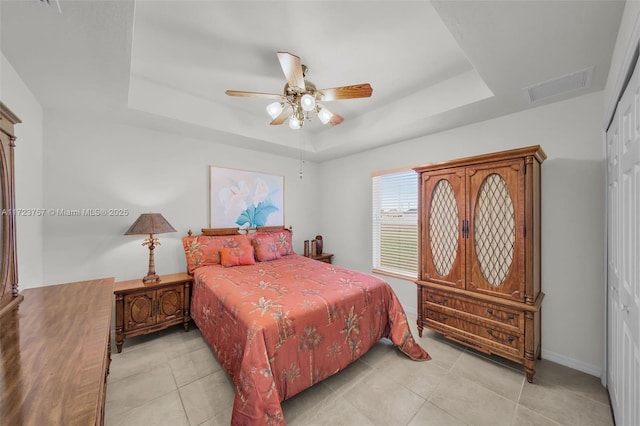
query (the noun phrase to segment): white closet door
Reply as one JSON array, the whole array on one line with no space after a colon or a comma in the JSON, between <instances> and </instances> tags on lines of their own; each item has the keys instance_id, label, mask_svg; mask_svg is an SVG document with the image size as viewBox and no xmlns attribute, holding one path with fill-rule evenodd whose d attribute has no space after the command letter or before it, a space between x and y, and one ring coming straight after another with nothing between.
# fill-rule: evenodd
<instances>
[{"instance_id":1,"label":"white closet door","mask_svg":"<svg viewBox=\"0 0 640 426\"><path fill-rule=\"evenodd\" d=\"M617 424L624 425L640 425L640 205L640 72L636 63L636 68L619 103L614 121L619 120L607 131L608 191L608 243L608 287L609 291L608 314L608 343L610 343L608 364L610 393Z\"/></svg>"},{"instance_id":2,"label":"white closet door","mask_svg":"<svg viewBox=\"0 0 640 426\"><path fill-rule=\"evenodd\" d=\"M607 203L608 207L607 218L607 275L608 279L607 294L608 298L607 309L607 383L611 402L615 417L619 419L618 409L620 405L618 401L620 369L618 361L619 348L620 310L618 305L619 291L619 254L618 247L620 239L619 212L619 136L619 109L616 114L608 131L606 140L607 162Z\"/></svg>"}]
</instances>

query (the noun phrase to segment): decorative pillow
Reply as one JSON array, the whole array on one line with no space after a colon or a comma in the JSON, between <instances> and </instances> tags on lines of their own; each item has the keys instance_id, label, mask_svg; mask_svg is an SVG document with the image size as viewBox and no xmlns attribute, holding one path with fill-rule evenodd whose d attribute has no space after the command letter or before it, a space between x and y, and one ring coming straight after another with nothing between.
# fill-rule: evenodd
<instances>
[{"instance_id":1,"label":"decorative pillow","mask_svg":"<svg viewBox=\"0 0 640 426\"><path fill-rule=\"evenodd\" d=\"M292 239L292 235L291 231L287 229L284 229L280 231L273 231L261 232L254 234L254 238L265 236L269 236L273 237L278 248L278 250L281 256L284 256L295 253L293 249Z\"/></svg>"},{"instance_id":2,"label":"decorative pillow","mask_svg":"<svg viewBox=\"0 0 640 426\"><path fill-rule=\"evenodd\" d=\"M192 236L184 237L182 240L186 258L188 273L192 274L194 270L199 267L220 264L220 251L222 248L245 247L251 247L251 238L245 235L215 236Z\"/></svg>"},{"instance_id":3,"label":"decorative pillow","mask_svg":"<svg viewBox=\"0 0 640 426\"><path fill-rule=\"evenodd\" d=\"M243 265L250 265L255 264L254 254L254 250L252 246L243 246L245 247L225 248L221 248L220 253L221 262L222 266L227 267Z\"/></svg>"},{"instance_id":4,"label":"decorative pillow","mask_svg":"<svg viewBox=\"0 0 640 426\"><path fill-rule=\"evenodd\" d=\"M252 243L254 248L256 258L259 262L263 262L281 258L278 246L274 237L272 236L258 236L253 239Z\"/></svg>"}]
</instances>

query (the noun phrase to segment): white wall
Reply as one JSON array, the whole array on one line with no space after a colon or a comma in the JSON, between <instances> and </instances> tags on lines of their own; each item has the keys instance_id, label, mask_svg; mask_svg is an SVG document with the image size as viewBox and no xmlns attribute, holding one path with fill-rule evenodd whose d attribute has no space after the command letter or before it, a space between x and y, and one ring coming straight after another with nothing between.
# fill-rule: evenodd
<instances>
[{"instance_id":1,"label":"white wall","mask_svg":"<svg viewBox=\"0 0 640 426\"><path fill-rule=\"evenodd\" d=\"M129 216L76 217L54 214L45 216L44 267L45 285L111 276L119 280L140 278L147 273L148 249L141 246L143 236L126 236L122 235L142 212L160 212L178 232L158 235L161 244L155 251L156 272L163 274L185 271L185 258L180 239L191 229L199 233L200 228L209 226L209 165L260 171L285 176L285 225L293 226L294 246L297 252L302 253L302 241L316 234L320 212L313 207L320 180L315 163L305 163L303 180L299 180L299 160L264 154L206 141L186 138L124 125L114 125L108 120L80 117L67 117L49 112L45 117L45 189L44 206L48 209L129 209Z\"/></svg>"},{"instance_id":2,"label":"white wall","mask_svg":"<svg viewBox=\"0 0 640 426\"><path fill-rule=\"evenodd\" d=\"M2 53L0 60L0 99L21 119L22 123L15 126L16 139L15 158L15 171L16 207L22 209L37 209L43 206L43 111L40 105L6 58ZM19 285L20 290L41 286L43 282L43 217L34 216L18 215L16 219Z\"/></svg>"},{"instance_id":3,"label":"white wall","mask_svg":"<svg viewBox=\"0 0 640 426\"><path fill-rule=\"evenodd\" d=\"M595 375L600 375L604 340L604 303L603 296L604 247L604 176L600 126L603 113L603 92L588 95L437 134L322 163L320 167L323 182L320 197L323 207L321 229L327 251L335 253L334 263L364 271L371 271L371 172L438 161L538 144L542 146L548 157L542 168L542 287L546 294L542 312L542 348L544 357ZM416 288L412 282L387 277L408 312L416 312Z\"/></svg>"}]
</instances>

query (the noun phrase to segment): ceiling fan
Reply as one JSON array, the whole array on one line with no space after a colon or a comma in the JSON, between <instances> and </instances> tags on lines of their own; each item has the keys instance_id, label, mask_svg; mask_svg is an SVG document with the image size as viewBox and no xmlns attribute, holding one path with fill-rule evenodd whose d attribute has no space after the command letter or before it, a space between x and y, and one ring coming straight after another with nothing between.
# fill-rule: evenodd
<instances>
[{"instance_id":1,"label":"ceiling fan","mask_svg":"<svg viewBox=\"0 0 640 426\"><path fill-rule=\"evenodd\" d=\"M307 67L301 64L299 57L287 52L276 52L287 82L284 87L283 94L275 94L229 90L225 92L228 96L252 97L277 100L267 106L267 112L272 117L271 125L281 125L288 119L290 128L295 129L301 128L305 120L310 121L310 112L315 112L322 123L334 126L340 124L344 119L324 106L319 102L368 97L372 95L372 88L369 83L323 89L317 89L313 83L304 79L307 72Z\"/></svg>"}]
</instances>

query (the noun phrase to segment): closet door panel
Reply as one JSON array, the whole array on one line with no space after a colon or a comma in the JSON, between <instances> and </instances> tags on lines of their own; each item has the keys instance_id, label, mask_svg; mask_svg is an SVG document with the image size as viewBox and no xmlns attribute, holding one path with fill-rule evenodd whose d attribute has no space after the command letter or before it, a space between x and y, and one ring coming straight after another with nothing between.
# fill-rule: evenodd
<instances>
[{"instance_id":1,"label":"closet door panel","mask_svg":"<svg viewBox=\"0 0 640 426\"><path fill-rule=\"evenodd\" d=\"M618 301L619 295L619 263L618 248L620 239L619 202L620 204L619 185L619 118L617 113L607 133L606 141L607 159L607 202L608 206L607 219L607 319L608 326L607 335L607 349L608 369L607 385L614 414L616 418L620 418L618 411L619 403L618 399L620 382L620 364L618 360L620 352L619 348L620 336L620 309Z\"/></svg>"},{"instance_id":2,"label":"closet door panel","mask_svg":"<svg viewBox=\"0 0 640 426\"><path fill-rule=\"evenodd\" d=\"M607 383L616 424L640 424L640 337L640 238L640 150L640 72L637 65L618 104L614 118L606 136L607 164L607 342Z\"/></svg>"},{"instance_id":3,"label":"closet door panel","mask_svg":"<svg viewBox=\"0 0 640 426\"><path fill-rule=\"evenodd\" d=\"M619 293L620 315L620 368L622 372L619 377L621 394L619 402L623 405L621 424L640 424L640 363L640 218L640 92L639 71L636 69L620 102L621 125L620 134L620 216L621 236L620 243L620 271L618 287Z\"/></svg>"}]
</instances>

